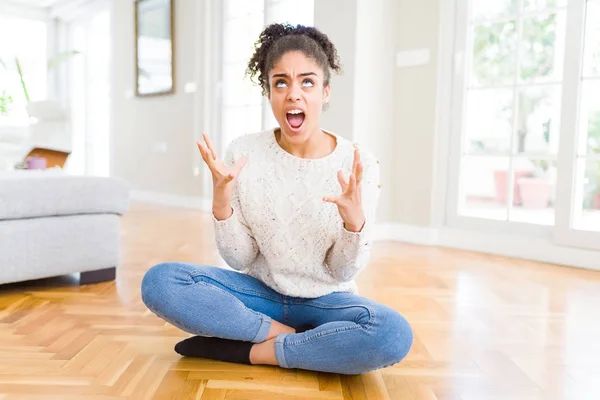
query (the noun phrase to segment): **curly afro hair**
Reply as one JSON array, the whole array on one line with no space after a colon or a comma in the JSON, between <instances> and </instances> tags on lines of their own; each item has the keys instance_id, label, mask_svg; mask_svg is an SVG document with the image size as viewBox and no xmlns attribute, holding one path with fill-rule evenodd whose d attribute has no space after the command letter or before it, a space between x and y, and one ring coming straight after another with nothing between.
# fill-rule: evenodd
<instances>
[{"instance_id":1,"label":"curly afro hair","mask_svg":"<svg viewBox=\"0 0 600 400\"><path fill-rule=\"evenodd\" d=\"M313 27L276 23L268 26L263 30L255 44L255 51L248 64L246 72L253 82L261 86L263 95L268 94L269 90L268 73L284 54L290 51L299 51L307 57L313 59L324 71L324 87L330 83L331 69L341 74L341 68L336 48L326 35Z\"/></svg>"}]
</instances>

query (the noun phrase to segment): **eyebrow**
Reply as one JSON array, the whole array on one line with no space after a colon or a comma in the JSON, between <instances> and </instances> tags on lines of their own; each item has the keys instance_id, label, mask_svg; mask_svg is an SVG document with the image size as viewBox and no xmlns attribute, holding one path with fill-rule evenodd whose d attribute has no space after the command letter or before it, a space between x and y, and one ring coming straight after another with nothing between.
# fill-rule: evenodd
<instances>
[{"instance_id":1,"label":"eyebrow","mask_svg":"<svg viewBox=\"0 0 600 400\"><path fill-rule=\"evenodd\" d=\"M274 74L273 73L272 78L280 77L289 78L289 75L284 73L280 73L278 74ZM298 75L301 77L310 76L312 75L317 76L317 74L313 72L305 72L307 73L302 73Z\"/></svg>"}]
</instances>

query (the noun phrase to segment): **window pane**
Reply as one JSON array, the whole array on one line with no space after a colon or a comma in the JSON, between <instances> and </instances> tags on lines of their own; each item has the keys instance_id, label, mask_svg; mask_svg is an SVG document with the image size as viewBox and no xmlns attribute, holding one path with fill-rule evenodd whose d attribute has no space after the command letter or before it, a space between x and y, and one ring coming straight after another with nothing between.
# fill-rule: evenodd
<instances>
[{"instance_id":1,"label":"window pane","mask_svg":"<svg viewBox=\"0 0 600 400\"><path fill-rule=\"evenodd\" d=\"M523 0L523 7L525 11L530 11L541 10L558 7L562 7L566 6L568 0Z\"/></svg>"},{"instance_id":2,"label":"window pane","mask_svg":"<svg viewBox=\"0 0 600 400\"><path fill-rule=\"evenodd\" d=\"M225 19L232 19L242 17L251 14L255 13L262 14L264 7L264 0L226 0L224 5L225 11Z\"/></svg>"},{"instance_id":3,"label":"window pane","mask_svg":"<svg viewBox=\"0 0 600 400\"><path fill-rule=\"evenodd\" d=\"M514 221L545 225L554 225L555 219L555 215L553 205L555 199L555 195L557 171L555 161L541 159L531 159L518 157L513 160L513 164L519 176L516 180L516 191L515 206L511 211L510 220Z\"/></svg>"},{"instance_id":4,"label":"window pane","mask_svg":"<svg viewBox=\"0 0 600 400\"><path fill-rule=\"evenodd\" d=\"M299 24L307 26L312 26L314 22L314 0L305 0L301 1L293 0L286 0L274 1L270 0L267 6L267 23L283 22L287 22L293 25Z\"/></svg>"},{"instance_id":5,"label":"window pane","mask_svg":"<svg viewBox=\"0 0 600 400\"><path fill-rule=\"evenodd\" d=\"M223 110L223 133L226 146L234 139L242 135L261 131L262 119L262 106L252 106L250 107L225 107Z\"/></svg>"},{"instance_id":6,"label":"window pane","mask_svg":"<svg viewBox=\"0 0 600 400\"><path fill-rule=\"evenodd\" d=\"M578 229L596 231L600 231L600 161L592 161L586 162L582 159L578 164L578 180L577 184L580 191L582 189L583 201L576 206L580 208L576 211L575 228Z\"/></svg>"},{"instance_id":7,"label":"window pane","mask_svg":"<svg viewBox=\"0 0 600 400\"><path fill-rule=\"evenodd\" d=\"M488 23L475 26L473 36L474 40L473 45L473 55L471 84L474 86L498 84L509 84L514 81L516 52L517 47L516 43L517 39L516 25L515 21L509 21L498 23Z\"/></svg>"},{"instance_id":8,"label":"window pane","mask_svg":"<svg viewBox=\"0 0 600 400\"><path fill-rule=\"evenodd\" d=\"M526 19L523 22L523 36L520 43L522 56L520 67L520 79L525 82L538 81L561 81L562 79L566 26L565 12Z\"/></svg>"},{"instance_id":9,"label":"window pane","mask_svg":"<svg viewBox=\"0 0 600 400\"><path fill-rule=\"evenodd\" d=\"M516 13L518 9L518 0L472 0L472 15L473 19L488 18Z\"/></svg>"},{"instance_id":10,"label":"window pane","mask_svg":"<svg viewBox=\"0 0 600 400\"><path fill-rule=\"evenodd\" d=\"M18 60L26 87L27 93L31 101L45 100L47 93L47 24L41 21L12 17L0 16L0 38L2 38L0 48L0 58L3 62L0 66L0 96L10 96L14 102L7 104L7 115L16 122L27 123L28 119L26 108L27 100L19 76L15 58Z\"/></svg>"},{"instance_id":11,"label":"window pane","mask_svg":"<svg viewBox=\"0 0 600 400\"><path fill-rule=\"evenodd\" d=\"M254 50L254 43L258 38L263 28L263 13L258 14L254 14L227 21L224 32L223 55L223 59L225 63L238 62L248 62L252 55Z\"/></svg>"},{"instance_id":12,"label":"window pane","mask_svg":"<svg viewBox=\"0 0 600 400\"><path fill-rule=\"evenodd\" d=\"M461 215L488 219L503 220L507 220L507 193L509 160L508 157L492 157L468 156L463 159L461 178L461 184L462 192L459 212Z\"/></svg>"},{"instance_id":13,"label":"window pane","mask_svg":"<svg viewBox=\"0 0 600 400\"><path fill-rule=\"evenodd\" d=\"M487 154L508 153L510 146L510 138L512 130L513 98L513 91L509 89L500 89L498 90L473 90L468 92L467 107L467 120L466 129L467 145L466 152L472 154Z\"/></svg>"},{"instance_id":14,"label":"window pane","mask_svg":"<svg viewBox=\"0 0 600 400\"><path fill-rule=\"evenodd\" d=\"M515 141L515 151L518 153L528 152L554 154L558 152L560 130L561 102L561 90L560 86L549 86L524 89L519 93L517 137Z\"/></svg>"},{"instance_id":15,"label":"window pane","mask_svg":"<svg viewBox=\"0 0 600 400\"><path fill-rule=\"evenodd\" d=\"M237 64L224 65L223 86L223 104L227 106L260 105L262 97L261 90L258 86L253 84L248 77L245 77L245 71L246 65L242 63Z\"/></svg>"},{"instance_id":16,"label":"window pane","mask_svg":"<svg viewBox=\"0 0 600 400\"><path fill-rule=\"evenodd\" d=\"M584 76L600 76L600 1L588 1L587 6L586 24L585 33L584 64Z\"/></svg>"},{"instance_id":17,"label":"window pane","mask_svg":"<svg viewBox=\"0 0 600 400\"><path fill-rule=\"evenodd\" d=\"M581 113L580 122L580 132L579 155L592 154L600 154L600 81L595 80L593 81L584 81L582 85Z\"/></svg>"}]
</instances>

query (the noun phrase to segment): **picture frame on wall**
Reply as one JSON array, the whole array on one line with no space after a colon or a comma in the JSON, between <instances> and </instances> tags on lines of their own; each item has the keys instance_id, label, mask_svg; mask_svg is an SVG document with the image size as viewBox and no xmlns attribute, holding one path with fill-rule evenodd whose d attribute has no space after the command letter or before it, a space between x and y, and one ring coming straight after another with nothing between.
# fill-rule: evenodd
<instances>
[{"instance_id":1,"label":"picture frame on wall","mask_svg":"<svg viewBox=\"0 0 600 400\"><path fill-rule=\"evenodd\" d=\"M174 0L135 0L135 68L136 96L141 97L166 95L173 94L175 81L174 70Z\"/></svg>"}]
</instances>

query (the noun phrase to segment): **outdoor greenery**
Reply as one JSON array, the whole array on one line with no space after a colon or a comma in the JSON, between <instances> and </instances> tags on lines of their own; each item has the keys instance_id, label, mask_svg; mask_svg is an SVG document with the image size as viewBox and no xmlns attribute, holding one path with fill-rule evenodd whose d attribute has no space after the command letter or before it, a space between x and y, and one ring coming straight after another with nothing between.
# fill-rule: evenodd
<instances>
[{"instance_id":1,"label":"outdoor greenery","mask_svg":"<svg viewBox=\"0 0 600 400\"><path fill-rule=\"evenodd\" d=\"M13 61L16 70L18 74L20 85L25 99L28 104L31 101L28 88L25 79L25 74L19 58L15 57ZM12 95L7 92L5 88L0 88L1 92L0 97L0 115L9 113L14 102ZM48 70L51 70L67 60L71 57L80 53L77 51L68 51L61 53L48 60L47 65ZM7 61L0 59L0 68L8 69Z\"/></svg>"},{"instance_id":2,"label":"outdoor greenery","mask_svg":"<svg viewBox=\"0 0 600 400\"><path fill-rule=\"evenodd\" d=\"M481 85L512 84L515 78L516 56L519 46L522 54L520 68L517 75L521 81L526 82L551 76L555 70L555 49L557 17L555 13L541 18L530 18L523 21L523 36L518 44L516 21L510 21L492 24L486 23L475 26L474 31L473 63L472 68L475 83ZM518 152L526 151L526 141L528 133L527 122L528 117L533 114L547 95L543 90L521 92L518 98ZM498 110L500 118L510 118L512 113L512 104ZM544 132L549 134L552 123L551 119L545 122ZM550 139L545 137L546 143Z\"/></svg>"},{"instance_id":3,"label":"outdoor greenery","mask_svg":"<svg viewBox=\"0 0 600 400\"><path fill-rule=\"evenodd\" d=\"M494 23L485 23L475 24L473 34L472 85L485 86L514 83L515 77L521 82L548 80L554 75L561 72L556 47L558 15L554 13L545 16L523 19L522 39L517 38L517 20ZM552 92L545 90L532 90L528 89L520 92L514 101L518 101L517 114L517 126L516 149L519 154L527 151L527 138L530 133L527 121L539 108ZM588 152L600 154L600 109L589 116L588 131ZM587 171L588 184L586 186L586 207L590 207L596 195L600 193L600 161ZM547 145L550 141L550 135L558 132L556 124L559 116L551 113L538 129L543 132L543 139ZM469 146L478 153L495 152L496 149L486 147L494 142L474 137ZM513 104L509 104L497 110L499 119L509 121L512 117ZM553 163L543 160L530 160L538 170L537 175L543 175ZM517 0L506 0L505 4L506 10L516 10ZM521 53L519 71L515 71L517 51ZM525 1L525 8L533 5L531 1Z\"/></svg>"}]
</instances>

